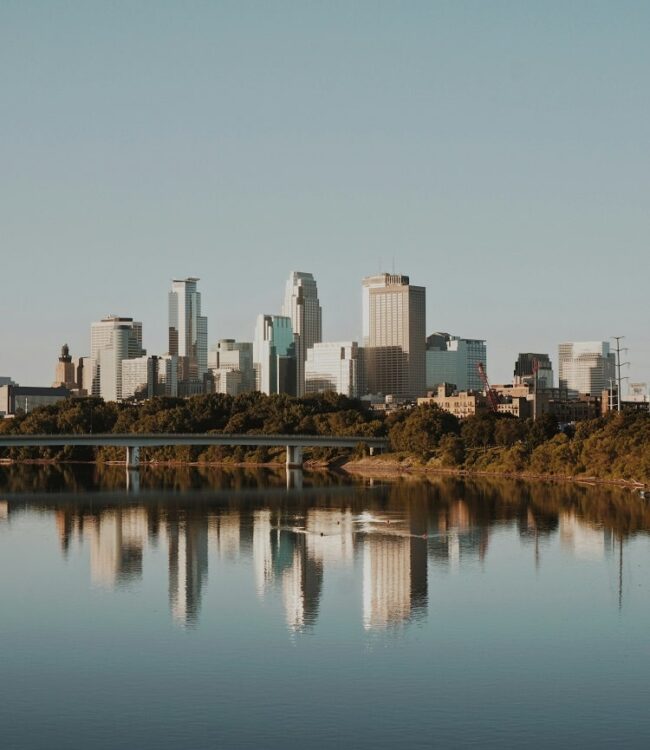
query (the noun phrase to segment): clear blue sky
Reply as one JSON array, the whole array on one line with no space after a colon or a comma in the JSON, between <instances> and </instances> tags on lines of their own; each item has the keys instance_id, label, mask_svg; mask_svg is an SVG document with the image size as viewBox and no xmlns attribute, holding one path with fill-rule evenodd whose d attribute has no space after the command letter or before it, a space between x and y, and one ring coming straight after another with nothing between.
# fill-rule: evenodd
<instances>
[{"instance_id":1,"label":"clear blue sky","mask_svg":"<svg viewBox=\"0 0 650 750\"><path fill-rule=\"evenodd\" d=\"M251 340L256 313L278 311L289 270L313 271L318 281L327 340L360 337L360 279L365 275L393 268L427 287L427 328L488 339L489 375L494 382L510 380L517 351L549 351L556 360L558 342L626 335L633 380L650 380L650 345L648 338L650 191L650 3L644 2L204 2L38 2L1 0L0 19L0 371L26 385L50 384L60 345L67 340L75 356L89 353L89 323L110 312L143 320L145 345L152 354L166 350L167 293L172 276L199 275L211 343L222 336Z\"/></svg>"}]
</instances>

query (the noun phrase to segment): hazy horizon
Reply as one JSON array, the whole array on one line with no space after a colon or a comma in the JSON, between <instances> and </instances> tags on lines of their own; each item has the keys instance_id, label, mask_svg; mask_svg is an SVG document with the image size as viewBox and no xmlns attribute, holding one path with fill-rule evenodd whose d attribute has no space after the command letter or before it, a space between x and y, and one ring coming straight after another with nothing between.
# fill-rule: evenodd
<instances>
[{"instance_id":1,"label":"hazy horizon","mask_svg":"<svg viewBox=\"0 0 650 750\"><path fill-rule=\"evenodd\" d=\"M427 329L487 340L489 379L507 383L519 351L549 352L557 374L557 345L564 340L602 340L624 334L631 381L650 381L650 347L641 305L647 294L650 101L648 97L650 6L643 3L380 3L153 3L21 3L0 6L0 136L1 316L0 372L25 385L50 385L61 345L67 341L74 356L90 354L90 323L112 312L143 321L144 345L151 354L167 350L167 295L173 277L198 276L210 345L222 337L251 341L257 313L279 313L286 280L292 269L313 272L323 310L323 340L361 339L361 277L393 268L427 289Z\"/></svg>"}]
</instances>

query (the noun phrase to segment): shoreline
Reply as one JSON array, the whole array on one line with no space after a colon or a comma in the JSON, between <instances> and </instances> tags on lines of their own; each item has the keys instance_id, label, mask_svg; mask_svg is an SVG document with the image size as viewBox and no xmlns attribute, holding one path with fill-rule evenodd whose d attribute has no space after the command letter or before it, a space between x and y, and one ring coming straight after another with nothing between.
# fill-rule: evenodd
<instances>
[{"instance_id":1,"label":"shoreline","mask_svg":"<svg viewBox=\"0 0 650 750\"><path fill-rule=\"evenodd\" d=\"M647 483L620 478L606 478L593 476L546 474L527 472L504 472L453 468L431 467L419 465L405 465L397 461L387 462L380 459L365 459L355 460L346 463L341 467L348 473L368 477L391 476L396 478L406 476L414 477L435 475L439 476L478 477L500 479L522 479L528 481L542 481L563 482L596 485L612 485L637 489L643 489L649 486Z\"/></svg>"},{"instance_id":2,"label":"shoreline","mask_svg":"<svg viewBox=\"0 0 650 750\"><path fill-rule=\"evenodd\" d=\"M393 478L438 476L500 479L553 482L563 482L593 485L610 485L642 490L650 485L640 481L618 478L606 478L593 476L546 474L526 472L496 472L456 468L430 467L405 463L397 460L387 461L379 457L367 458L362 459L342 460L327 462L306 461L303 468L307 471L335 471L366 478ZM163 462L143 462L140 466L144 468L177 468L190 467L194 468L275 470L286 469L285 462L205 462L165 461ZM75 465L117 467L127 468L123 462L71 461L61 461L54 459L28 459L22 460L0 459L0 467L18 465L55 466Z\"/></svg>"}]
</instances>

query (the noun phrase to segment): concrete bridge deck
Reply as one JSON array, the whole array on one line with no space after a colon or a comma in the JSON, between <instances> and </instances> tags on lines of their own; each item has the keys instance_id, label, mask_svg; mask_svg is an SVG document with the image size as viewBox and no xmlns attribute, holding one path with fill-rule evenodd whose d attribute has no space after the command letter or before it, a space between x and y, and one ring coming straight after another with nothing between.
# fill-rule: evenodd
<instances>
[{"instance_id":1,"label":"concrete bridge deck","mask_svg":"<svg viewBox=\"0 0 650 750\"><path fill-rule=\"evenodd\" d=\"M362 443L368 446L372 454L376 450L385 450L388 446L388 439L362 436L280 435L209 433L170 434L166 433L113 433L96 434L16 435L0 435L0 448L23 447L97 446L109 446L124 447L126 451L126 467L138 467L140 448L172 446L251 446L286 447L286 468L300 468L302 464L302 452L304 448L354 448Z\"/></svg>"}]
</instances>

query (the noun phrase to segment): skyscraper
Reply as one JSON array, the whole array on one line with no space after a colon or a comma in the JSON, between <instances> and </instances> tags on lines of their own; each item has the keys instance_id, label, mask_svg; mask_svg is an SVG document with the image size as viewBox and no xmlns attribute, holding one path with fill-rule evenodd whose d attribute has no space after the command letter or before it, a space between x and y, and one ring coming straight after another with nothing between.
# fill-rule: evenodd
<instances>
[{"instance_id":1,"label":"skyscraper","mask_svg":"<svg viewBox=\"0 0 650 750\"><path fill-rule=\"evenodd\" d=\"M131 317L108 316L100 321L91 324L91 368L92 374L91 395L100 397L108 401L120 400L122 396L122 360L140 357L146 353L142 346L142 323L134 321Z\"/></svg>"},{"instance_id":2,"label":"skyscraper","mask_svg":"<svg viewBox=\"0 0 650 750\"><path fill-rule=\"evenodd\" d=\"M229 385L231 381L236 384L234 395L255 391L255 376L253 364L253 342L239 342L232 339L221 339L210 351L208 357L208 366L215 380L215 392L231 393Z\"/></svg>"},{"instance_id":3,"label":"skyscraper","mask_svg":"<svg viewBox=\"0 0 650 750\"><path fill-rule=\"evenodd\" d=\"M291 324L291 319L285 316L264 315L260 314L257 319L253 349L253 358L257 390L267 394L280 393L295 395L296 389L296 370L294 337Z\"/></svg>"},{"instance_id":4,"label":"skyscraper","mask_svg":"<svg viewBox=\"0 0 650 750\"><path fill-rule=\"evenodd\" d=\"M426 292L424 287L410 285L408 276L384 273L379 275L364 278L362 289L366 392L413 398L424 395L426 388L425 340L426 334Z\"/></svg>"},{"instance_id":5,"label":"skyscraper","mask_svg":"<svg viewBox=\"0 0 650 750\"><path fill-rule=\"evenodd\" d=\"M516 385L521 385L527 383L533 384L536 378L536 387L540 389L549 389L553 387L554 378L552 364L549 355L544 353L534 353L528 352L519 354L515 364L513 383Z\"/></svg>"},{"instance_id":6,"label":"skyscraper","mask_svg":"<svg viewBox=\"0 0 650 750\"><path fill-rule=\"evenodd\" d=\"M437 332L427 337L426 350L426 384L427 390L435 390L440 384L447 383L454 384L458 391L482 390L483 386L477 367L478 363L486 364L486 344L485 340L467 339L441 332Z\"/></svg>"},{"instance_id":7,"label":"skyscraper","mask_svg":"<svg viewBox=\"0 0 650 750\"><path fill-rule=\"evenodd\" d=\"M284 301L282 307L282 315L290 318L296 343L296 392L299 397L305 394L305 363L307 356L307 351L317 343L322 341L322 311L319 301L316 281L311 273L292 271L286 284Z\"/></svg>"},{"instance_id":8,"label":"skyscraper","mask_svg":"<svg viewBox=\"0 0 650 750\"><path fill-rule=\"evenodd\" d=\"M180 380L184 382L201 381L207 370L207 356L208 344L207 317L201 315L201 294L197 290L198 278L190 277L184 279L176 279L172 281L172 289L169 293L169 354L178 355Z\"/></svg>"},{"instance_id":9,"label":"skyscraper","mask_svg":"<svg viewBox=\"0 0 650 750\"><path fill-rule=\"evenodd\" d=\"M611 352L609 343L602 341L591 341L589 342L567 342L559 345L559 381L560 388L576 391L583 394L599 395L611 385L610 381L616 380L615 354Z\"/></svg>"},{"instance_id":10,"label":"skyscraper","mask_svg":"<svg viewBox=\"0 0 650 750\"><path fill-rule=\"evenodd\" d=\"M310 394L331 391L353 398L361 397L360 386L362 379L362 353L357 342L322 342L314 344L308 351L305 366L305 393Z\"/></svg>"}]
</instances>

